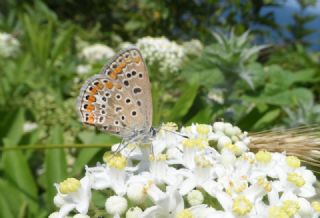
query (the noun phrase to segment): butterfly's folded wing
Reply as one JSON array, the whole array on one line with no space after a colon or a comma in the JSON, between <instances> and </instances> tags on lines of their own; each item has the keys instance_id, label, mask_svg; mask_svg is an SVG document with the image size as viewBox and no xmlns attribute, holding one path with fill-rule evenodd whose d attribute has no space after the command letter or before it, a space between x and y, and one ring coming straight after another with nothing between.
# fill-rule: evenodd
<instances>
[{"instance_id":1,"label":"butterfly's folded wing","mask_svg":"<svg viewBox=\"0 0 320 218\"><path fill-rule=\"evenodd\" d=\"M118 134L125 138L129 137L133 132L140 131L147 131L151 128L152 122L152 106L151 87L146 66L138 49L134 48L130 48L121 52L112 59L103 69L101 73L94 76L85 82L80 92L77 107L79 111L80 117L83 123L95 126L103 130L114 134Z\"/></svg>"}]
</instances>

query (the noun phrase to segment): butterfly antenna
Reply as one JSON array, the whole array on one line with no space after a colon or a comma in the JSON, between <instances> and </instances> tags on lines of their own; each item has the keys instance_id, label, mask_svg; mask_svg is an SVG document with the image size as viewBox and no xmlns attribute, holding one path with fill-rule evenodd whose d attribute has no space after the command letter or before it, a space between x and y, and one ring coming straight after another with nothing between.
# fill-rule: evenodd
<instances>
[{"instance_id":1,"label":"butterfly antenna","mask_svg":"<svg viewBox=\"0 0 320 218\"><path fill-rule=\"evenodd\" d=\"M181 137L189 139L189 137L178 132L166 129L162 129L162 130L173 133L174 134L181 136Z\"/></svg>"}]
</instances>

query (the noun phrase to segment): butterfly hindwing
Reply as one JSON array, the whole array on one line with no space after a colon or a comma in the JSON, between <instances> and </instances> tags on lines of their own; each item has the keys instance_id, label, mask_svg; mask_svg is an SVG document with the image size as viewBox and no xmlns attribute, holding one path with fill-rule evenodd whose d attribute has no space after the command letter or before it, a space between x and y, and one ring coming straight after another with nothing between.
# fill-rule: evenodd
<instances>
[{"instance_id":1,"label":"butterfly hindwing","mask_svg":"<svg viewBox=\"0 0 320 218\"><path fill-rule=\"evenodd\" d=\"M87 81L82 87L78 101L78 107L82 122L91 125L95 126L105 131L127 137L134 131L149 130L152 124L152 110L151 87L146 66L138 49L134 48L130 48L121 52L117 55L106 65L101 73L94 76Z\"/></svg>"}]
</instances>

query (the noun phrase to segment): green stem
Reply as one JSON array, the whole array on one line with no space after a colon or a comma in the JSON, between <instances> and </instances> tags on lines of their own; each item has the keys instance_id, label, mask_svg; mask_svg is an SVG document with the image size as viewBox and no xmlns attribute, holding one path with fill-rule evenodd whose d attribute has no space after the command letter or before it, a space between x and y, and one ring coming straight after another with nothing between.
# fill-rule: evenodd
<instances>
[{"instance_id":1,"label":"green stem","mask_svg":"<svg viewBox=\"0 0 320 218\"><path fill-rule=\"evenodd\" d=\"M67 148L107 148L111 147L112 144L95 144L91 145L77 144L72 144L70 145L26 145L12 146L8 146L4 147L3 144L0 148L0 151L10 151L19 150L36 149L48 149Z\"/></svg>"}]
</instances>

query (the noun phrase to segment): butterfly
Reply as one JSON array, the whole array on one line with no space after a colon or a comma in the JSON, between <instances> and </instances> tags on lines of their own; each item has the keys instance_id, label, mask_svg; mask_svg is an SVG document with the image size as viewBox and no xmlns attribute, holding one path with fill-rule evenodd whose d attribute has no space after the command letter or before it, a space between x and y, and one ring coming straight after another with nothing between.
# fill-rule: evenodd
<instances>
[{"instance_id":1,"label":"butterfly","mask_svg":"<svg viewBox=\"0 0 320 218\"><path fill-rule=\"evenodd\" d=\"M151 86L146 65L140 52L137 48L134 47L123 50L116 55L105 65L100 73L93 76L86 81L82 87L77 102L77 108L82 123L96 127L101 130L121 137L126 143L142 141L145 142L155 135L155 130L152 126L152 103Z\"/></svg>"}]
</instances>

